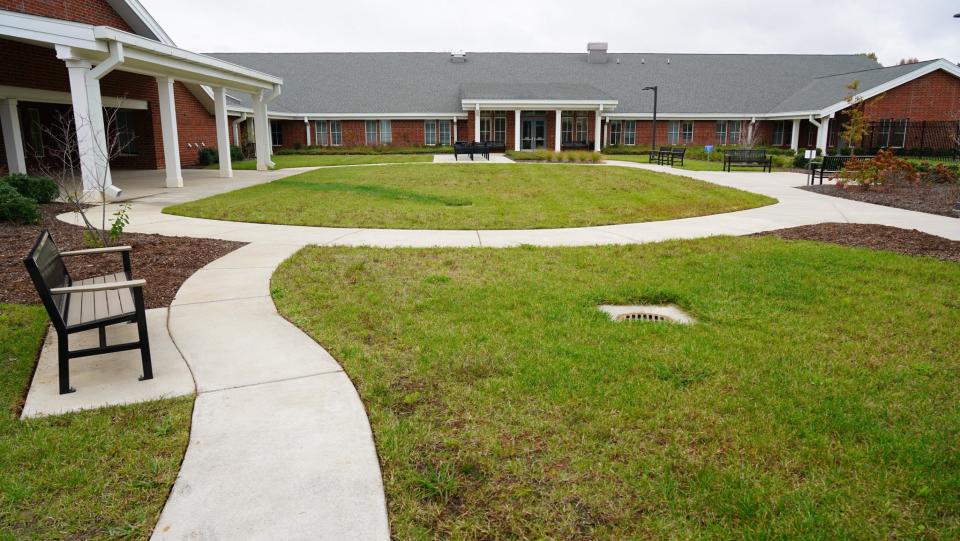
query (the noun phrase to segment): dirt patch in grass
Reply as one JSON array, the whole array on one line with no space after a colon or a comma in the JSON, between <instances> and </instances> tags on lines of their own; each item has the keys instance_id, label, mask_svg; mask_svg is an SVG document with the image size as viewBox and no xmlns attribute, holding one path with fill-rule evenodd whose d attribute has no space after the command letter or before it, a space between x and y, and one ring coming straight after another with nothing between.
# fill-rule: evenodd
<instances>
[{"instance_id":1,"label":"dirt patch in grass","mask_svg":"<svg viewBox=\"0 0 960 541\"><path fill-rule=\"evenodd\" d=\"M952 209L960 200L960 185L923 183L916 186L904 187L894 187L886 191L867 190L857 187L840 188L833 185L802 186L803 189L826 195L881 205L947 216L956 217Z\"/></svg>"},{"instance_id":2,"label":"dirt patch in grass","mask_svg":"<svg viewBox=\"0 0 960 541\"><path fill-rule=\"evenodd\" d=\"M168 306L183 282L201 267L244 245L239 242L166 236L151 234L123 233L121 243L133 246L132 263L134 277L146 279L145 300L147 309ZM23 304L35 304L40 302L33 285L21 260L32 247L40 231L47 227L61 251L86 248L83 242L82 228L59 221L55 215L71 211L70 205L55 203L41 206L44 220L38 225L17 225L0 222L0 302ZM72 258L68 263L68 269L75 280L104 274L122 269L120 256L116 254Z\"/></svg>"},{"instance_id":3,"label":"dirt patch in grass","mask_svg":"<svg viewBox=\"0 0 960 541\"><path fill-rule=\"evenodd\" d=\"M875 224L831 223L814 224L760 233L756 236L774 236L789 240L810 240L850 246L892 251L909 255L934 257L943 260L960 261L960 242L925 233L914 229L910 230Z\"/></svg>"}]
</instances>

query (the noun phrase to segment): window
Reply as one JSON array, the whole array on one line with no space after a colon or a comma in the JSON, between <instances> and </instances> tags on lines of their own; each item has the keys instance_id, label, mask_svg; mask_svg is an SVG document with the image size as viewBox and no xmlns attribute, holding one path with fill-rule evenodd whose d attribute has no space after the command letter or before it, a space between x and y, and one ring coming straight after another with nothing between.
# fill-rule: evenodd
<instances>
[{"instance_id":1,"label":"window","mask_svg":"<svg viewBox=\"0 0 960 541\"><path fill-rule=\"evenodd\" d=\"M134 155L138 154L136 143L135 126L135 120L133 111L123 110L118 110L116 117L116 130L117 144L120 154L127 155Z\"/></svg>"},{"instance_id":2,"label":"window","mask_svg":"<svg viewBox=\"0 0 960 541\"><path fill-rule=\"evenodd\" d=\"M271 141L273 146L282 146L282 127L279 121L271 121L270 125L271 131Z\"/></svg>"},{"instance_id":3,"label":"window","mask_svg":"<svg viewBox=\"0 0 960 541\"><path fill-rule=\"evenodd\" d=\"M669 145L675 145L679 144L680 122L676 121L669 121L668 124L668 141L667 141Z\"/></svg>"},{"instance_id":4,"label":"window","mask_svg":"<svg viewBox=\"0 0 960 541\"><path fill-rule=\"evenodd\" d=\"M785 121L775 121L773 127L773 135L772 142L773 146L783 146L785 138Z\"/></svg>"},{"instance_id":5,"label":"window","mask_svg":"<svg viewBox=\"0 0 960 541\"><path fill-rule=\"evenodd\" d=\"M480 140L484 142L490 141L491 129L491 118L488 116L482 116L480 120Z\"/></svg>"},{"instance_id":6,"label":"window","mask_svg":"<svg viewBox=\"0 0 960 541\"><path fill-rule=\"evenodd\" d=\"M902 148L905 143L905 139L907 123L906 119L885 119L880 121L879 128L879 142L883 147L898 148Z\"/></svg>"},{"instance_id":7,"label":"window","mask_svg":"<svg viewBox=\"0 0 960 541\"><path fill-rule=\"evenodd\" d=\"M693 138L693 134L694 124L691 120L687 122L681 122L680 130L681 140L681 145L687 145L692 143Z\"/></svg>"},{"instance_id":8,"label":"window","mask_svg":"<svg viewBox=\"0 0 960 541\"><path fill-rule=\"evenodd\" d=\"M318 120L316 123L316 144L319 146L324 146L329 145L329 141L327 135L327 121L322 120Z\"/></svg>"},{"instance_id":9,"label":"window","mask_svg":"<svg viewBox=\"0 0 960 541\"><path fill-rule=\"evenodd\" d=\"M331 145L338 146L342 144L341 120L333 120L329 122L329 125Z\"/></svg>"},{"instance_id":10,"label":"window","mask_svg":"<svg viewBox=\"0 0 960 541\"><path fill-rule=\"evenodd\" d=\"M610 145L615 146L621 144L621 132L622 125L621 121L612 121L609 126L610 126Z\"/></svg>"},{"instance_id":11,"label":"window","mask_svg":"<svg viewBox=\"0 0 960 541\"><path fill-rule=\"evenodd\" d=\"M377 145L378 141L377 136L377 121L373 120L366 120L365 123L365 141L366 145Z\"/></svg>"},{"instance_id":12,"label":"window","mask_svg":"<svg viewBox=\"0 0 960 541\"><path fill-rule=\"evenodd\" d=\"M739 144L740 140L741 127L742 121L717 121L716 138L716 145L735 145Z\"/></svg>"},{"instance_id":13,"label":"window","mask_svg":"<svg viewBox=\"0 0 960 541\"><path fill-rule=\"evenodd\" d=\"M392 144L392 124L390 120L380 120L380 145L388 145Z\"/></svg>"},{"instance_id":14,"label":"window","mask_svg":"<svg viewBox=\"0 0 960 541\"><path fill-rule=\"evenodd\" d=\"M27 128L28 150L33 156L38 157L44 156L44 149L42 127L38 108L29 108L27 111L28 121Z\"/></svg>"},{"instance_id":15,"label":"window","mask_svg":"<svg viewBox=\"0 0 960 541\"><path fill-rule=\"evenodd\" d=\"M451 145L451 120L440 120L439 124L440 142L441 145Z\"/></svg>"},{"instance_id":16,"label":"window","mask_svg":"<svg viewBox=\"0 0 960 541\"><path fill-rule=\"evenodd\" d=\"M427 120L424 124L424 145L437 145L437 135L436 131L437 129L435 120Z\"/></svg>"},{"instance_id":17,"label":"window","mask_svg":"<svg viewBox=\"0 0 960 541\"><path fill-rule=\"evenodd\" d=\"M636 120L628 120L623 124L625 124L624 129L623 140L625 145L636 145Z\"/></svg>"},{"instance_id":18,"label":"window","mask_svg":"<svg viewBox=\"0 0 960 541\"><path fill-rule=\"evenodd\" d=\"M506 113L498 112L495 117L494 124L494 141L498 144L505 144L506 119Z\"/></svg>"},{"instance_id":19,"label":"window","mask_svg":"<svg viewBox=\"0 0 960 541\"><path fill-rule=\"evenodd\" d=\"M586 117L581 116L576 118L576 139L578 142L585 143L587 142L588 120Z\"/></svg>"},{"instance_id":20,"label":"window","mask_svg":"<svg viewBox=\"0 0 960 541\"><path fill-rule=\"evenodd\" d=\"M561 139L562 143L569 143L573 141L573 118L567 114L564 114L561 119L561 131L562 137Z\"/></svg>"}]
</instances>

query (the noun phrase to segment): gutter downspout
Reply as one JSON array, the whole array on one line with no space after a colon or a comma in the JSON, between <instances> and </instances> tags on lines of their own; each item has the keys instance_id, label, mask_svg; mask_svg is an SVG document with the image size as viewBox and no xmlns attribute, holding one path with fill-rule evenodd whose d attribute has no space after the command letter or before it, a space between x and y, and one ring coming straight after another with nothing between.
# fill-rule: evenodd
<instances>
[{"instance_id":1,"label":"gutter downspout","mask_svg":"<svg viewBox=\"0 0 960 541\"><path fill-rule=\"evenodd\" d=\"M95 136L99 142L101 136L105 145L107 135L103 115L102 98L100 86L100 80L121 65L125 59L123 45L124 44L115 41L108 43L110 52L109 57L90 70L86 75L87 94L91 102L90 122L94 132L101 135ZM103 155L105 169L104 176L104 194L111 199L117 199L123 191L113 184L109 161L108 150L105 146L100 151ZM96 147L101 143L97 142Z\"/></svg>"},{"instance_id":2,"label":"gutter downspout","mask_svg":"<svg viewBox=\"0 0 960 541\"><path fill-rule=\"evenodd\" d=\"M240 117L232 121L232 129L236 145L242 149L242 147L239 135L239 124L247 120L247 113L243 112Z\"/></svg>"}]
</instances>

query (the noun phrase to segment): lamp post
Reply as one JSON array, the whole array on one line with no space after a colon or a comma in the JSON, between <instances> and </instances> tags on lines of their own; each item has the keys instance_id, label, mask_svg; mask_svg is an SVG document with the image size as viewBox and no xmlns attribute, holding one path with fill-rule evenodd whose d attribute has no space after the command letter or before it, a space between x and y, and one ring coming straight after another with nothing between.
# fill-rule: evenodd
<instances>
[{"instance_id":1,"label":"lamp post","mask_svg":"<svg viewBox=\"0 0 960 541\"><path fill-rule=\"evenodd\" d=\"M658 88L657 84L652 86L648 86L641 89L642 91L651 90L653 91L653 106L652 129L652 146L651 150L656 150L656 132L657 110Z\"/></svg>"}]
</instances>

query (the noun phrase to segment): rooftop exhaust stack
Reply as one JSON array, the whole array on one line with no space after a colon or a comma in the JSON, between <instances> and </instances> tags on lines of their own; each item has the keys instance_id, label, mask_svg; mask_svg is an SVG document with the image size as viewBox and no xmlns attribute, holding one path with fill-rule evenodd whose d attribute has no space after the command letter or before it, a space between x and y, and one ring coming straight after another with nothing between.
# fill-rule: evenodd
<instances>
[{"instance_id":1,"label":"rooftop exhaust stack","mask_svg":"<svg viewBox=\"0 0 960 541\"><path fill-rule=\"evenodd\" d=\"M451 53L450 60L453 63L466 63L466 53L462 51L455 51Z\"/></svg>"},{"instance_id":2,"label":"rooftop exhaust stack","mask_svg":"<svg viewBox=\"0 0 960 541\"><path fill-rule=\"evenodd\" d=\"M607 54L608 44L605 42L590 42L587 46L588 63L597 64L607 63L607 59L608 53Z\"/></svg>"}]
</instances>

